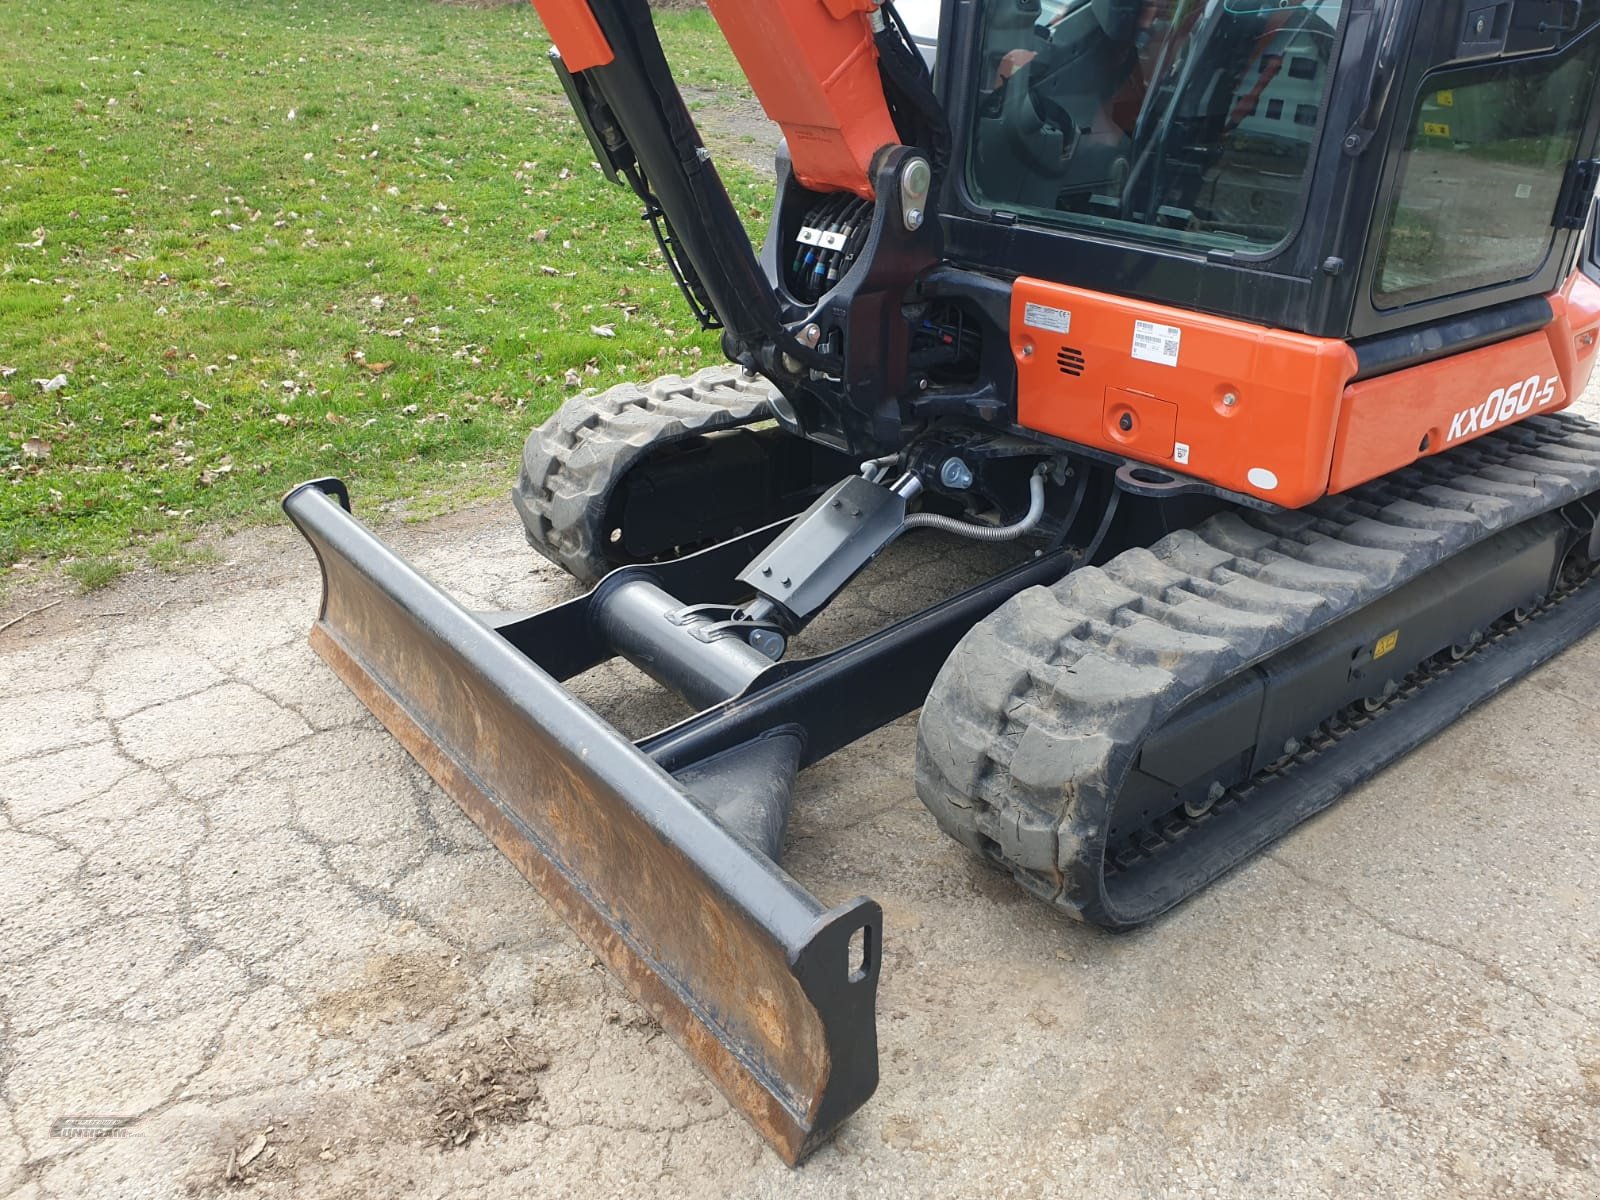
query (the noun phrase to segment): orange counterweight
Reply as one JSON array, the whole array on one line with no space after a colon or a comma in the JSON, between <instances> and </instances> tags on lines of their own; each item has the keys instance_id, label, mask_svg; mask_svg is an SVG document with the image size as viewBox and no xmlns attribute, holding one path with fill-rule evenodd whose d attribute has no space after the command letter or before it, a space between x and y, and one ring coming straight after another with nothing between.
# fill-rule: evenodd
<instances>
[{"instance_id":1,"label":"orange counterweight","mask_svg":"<svg viewBox=\"0 0 1600 1200\"><path fill-rule=\"evenodd\" d=\"M1018 420L1023 426L1289 507L1302 506L1325 494L1342 396L1357 367L1355 353L1342 341L1313 337L1020 277L1013 288L1010 337L1018 371Z\"/></svg>"}]
</instances>

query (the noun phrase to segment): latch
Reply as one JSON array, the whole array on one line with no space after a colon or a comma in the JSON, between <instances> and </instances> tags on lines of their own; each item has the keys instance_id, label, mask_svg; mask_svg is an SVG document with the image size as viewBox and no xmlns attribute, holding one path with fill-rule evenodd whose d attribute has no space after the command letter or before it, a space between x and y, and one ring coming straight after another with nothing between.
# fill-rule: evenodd
<instances>
[{"instance_id":1,"label":"latch","mask_svg":"<svg viewBox=\"0 0 1600 1200\"><path fill-rule=\"evenodd\" d=\"M1581 229L1586 225L1600 179L1600 159L1574 159L1568 166L1559 197L1553 223L1556 228L1566 230Z\"/></svg>"}]
</instances>

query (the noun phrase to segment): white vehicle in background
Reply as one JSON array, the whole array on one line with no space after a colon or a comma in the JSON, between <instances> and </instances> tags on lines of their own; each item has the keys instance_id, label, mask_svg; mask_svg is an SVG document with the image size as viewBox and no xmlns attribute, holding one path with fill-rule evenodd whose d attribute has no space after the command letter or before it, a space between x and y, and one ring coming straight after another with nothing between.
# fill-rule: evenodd
<instances>
[{"instance_id":1,"label":"white vehicle in background","mask_svg":"<svg viewBox=\"0 0 1600 1200\"><path fill-rule=\"evenodd\" d=\"M905 23L917 48L927 63L930 71L934 69L937 55L937 45L942 5L941 0L896 0L895 9Z\"/></svg>"}]
</instances>

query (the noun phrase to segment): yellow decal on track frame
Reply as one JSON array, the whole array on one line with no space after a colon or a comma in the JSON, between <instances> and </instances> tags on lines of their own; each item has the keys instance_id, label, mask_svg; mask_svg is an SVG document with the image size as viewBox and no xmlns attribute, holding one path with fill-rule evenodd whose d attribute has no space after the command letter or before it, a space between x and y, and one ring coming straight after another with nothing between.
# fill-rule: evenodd
<instances>
[{"instance_id":1,"label":"yellow decal on track frame","mask_svg":"<svg viewBox=\"0 0 1600 1200\"><path fill-rule=\"evenodd\" d=\"M1380 659L1391 653L1397 648L1400 631L1396 630L1379 639L1374 648L1373 655L1374 660Z\"/></svg>"}]
</instances>

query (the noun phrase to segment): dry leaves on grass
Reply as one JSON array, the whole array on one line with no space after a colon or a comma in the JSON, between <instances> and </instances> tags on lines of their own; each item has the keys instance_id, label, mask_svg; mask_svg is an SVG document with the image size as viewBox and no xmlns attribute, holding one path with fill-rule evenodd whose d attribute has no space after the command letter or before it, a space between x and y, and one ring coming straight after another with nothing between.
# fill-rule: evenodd
<instances>
[{"instance_id":1,"label":"dry leaves on grass","mask_svg":"<svg viewBox=\"0 0 1600 1200\"><path fill-rule=\"evenodd\" d=\"M37 437L29 437L21 443L21 450L26 457L37 459L45 459L49 457L52 448L49 442Z\"/></svg>"}]
</instances>

